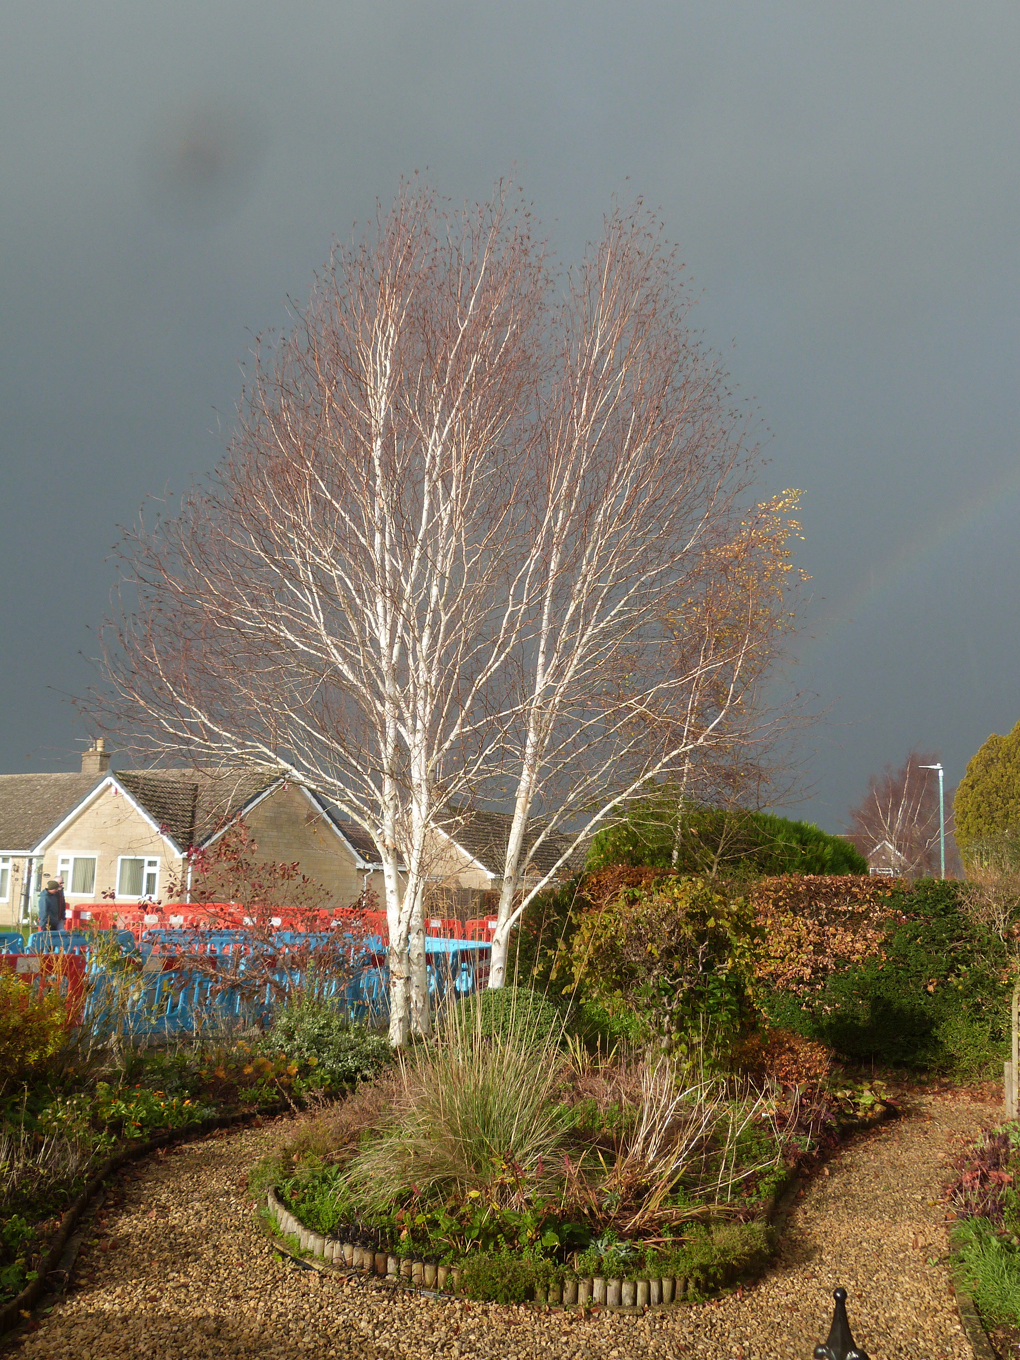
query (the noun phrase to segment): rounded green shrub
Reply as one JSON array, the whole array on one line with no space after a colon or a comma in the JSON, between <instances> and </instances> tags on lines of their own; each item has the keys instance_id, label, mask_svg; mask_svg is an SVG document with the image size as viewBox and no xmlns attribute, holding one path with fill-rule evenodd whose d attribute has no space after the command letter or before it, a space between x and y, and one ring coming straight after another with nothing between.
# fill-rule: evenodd
<instances>
[{"instance_id":1,"label":"rounded green shrub","mask_svg":"<svg viewBox=\"0 0 1020 1360\"><path fill-rule=\"evenodd\" d=\"M867 874L868 864L847 838L824 832L814 824L741 808L717 808L683 801L666 788L633 800L623 821L600 831L593 839L585 867L589 874L617 865L644 866L674 870L686 875L747 878L788 874L819 875Z\"/></svg>"},{"instance_id":2,"label":"rounded green shrub","mask_svg":"<svg viewBox=\"0 0 1020 1360\"><path fill-rule=\"evenodd\" d=\"M542 1044L550 1041L557 1042L563 1027L563 1016L543 995L526 987L503 987L496 989L486 989L458 1002L447 1022L447 1033L475 1034L483 1039L520 1040Z\"/></svg>"},{"instance_id":3,"label":"rounded green shrub","mask_svg":"<svg viewBox=\"0 0 1020 1360\"><path fill-rule=\"evenodd\" d=\"M344 1089L373 1077L392 1060L392 1051L386 1038L350 1022L335 1009L319 1001L302 999L283 1008L260 1046L271 1052L283 1051L291 1058L308 1065L314 1070L316 1083L334 1089Z\"/></svg>"}]
</instances>

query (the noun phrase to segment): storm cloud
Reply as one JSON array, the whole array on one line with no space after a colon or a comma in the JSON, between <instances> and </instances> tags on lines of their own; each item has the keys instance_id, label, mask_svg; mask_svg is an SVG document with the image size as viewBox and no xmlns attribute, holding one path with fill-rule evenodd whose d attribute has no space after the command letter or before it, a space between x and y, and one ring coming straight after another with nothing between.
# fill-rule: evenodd
<instances>
[{"instance_id":1,"label":"storm cloud","mask_svg":"<svg viewBox=\"0 0 1020 1360\"><path fill-rule=\"evenodd\" d=\"M108 550L148 496L179 492L217 461L228 436L253 335L288 324L288 297L299 305L333 240L392 198L400 176L423 171L452 199L479 198L512 169L566 262L578 253L615 194L658 207L693 281L697 322L760 417L770 463L764 489L805 488L803 564L814 596L790 681L828 713L806 741L811 796L801 811L837 831L870 773L916 746L942 749L951 783L990 730L1007 731L1020 716L1016 546L1020 491L1018 448L1018 10L1015 5L746 3L356 3L33 2L6 6L0 48L0 254L3 624L1 769L74 769L83 732L64 696L85 690L114 574Z\"/></svg>"}]
</instances>

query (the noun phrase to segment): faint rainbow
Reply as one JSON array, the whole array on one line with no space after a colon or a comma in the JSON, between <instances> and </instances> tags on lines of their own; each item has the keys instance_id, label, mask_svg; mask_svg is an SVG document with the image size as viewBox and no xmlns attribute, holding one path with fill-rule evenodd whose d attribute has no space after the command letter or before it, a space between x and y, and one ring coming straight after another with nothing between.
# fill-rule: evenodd
<instances>
[{"instance_id":1,"label":"faint rainbow","mask_svg":"<svg viewBox=\"0 0 1020 1360\"><path fill-rule=\"evenodd\" d=\"M893 596L911 574L933 561L955 541L964 539L982 525L1007 512L1013 499L1020 495L1020 459L1017 466L1000 475L954 510L926 523L906 539L878 567L874 568L828 611L824 622L811 631L811 638L805 652L818 645L880 603L883 597Z\"/></svg>"}]
</instances>

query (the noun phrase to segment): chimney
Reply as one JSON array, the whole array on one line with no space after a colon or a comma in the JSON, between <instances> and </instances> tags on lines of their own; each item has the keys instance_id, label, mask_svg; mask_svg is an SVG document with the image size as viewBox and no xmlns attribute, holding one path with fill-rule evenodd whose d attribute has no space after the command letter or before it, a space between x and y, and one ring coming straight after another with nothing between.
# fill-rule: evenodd
<instances>
[{"instance_id":1,"label":"chimney","mask_svg":"<svg viewBox=\"0 0 1020 1360\"><path fill-rule=\"evenodd\" d=\"M90 748L83 753L82 758L81 773L99 779L107 773L111 759L111 753L106 751L105 739L97 738Z\"/></svg>"}]
</instances>

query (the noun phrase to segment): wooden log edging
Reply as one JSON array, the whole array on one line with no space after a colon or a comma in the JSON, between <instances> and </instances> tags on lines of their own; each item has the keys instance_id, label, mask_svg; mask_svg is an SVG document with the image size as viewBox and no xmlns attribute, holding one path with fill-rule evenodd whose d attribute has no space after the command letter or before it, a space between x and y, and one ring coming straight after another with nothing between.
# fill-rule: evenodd
<instances>
[{"instance_id":1,"label":"wooden log edging","mask_svg":"<svg viewBox=\"0 0 1020 1360\"><path fill-rule=\"evenodd\" d=\"M281 1202L274 1187L269 1189L266 1196L267 1210L280 1235L298 1240L298 1252L288 1252L296 1262L319 1269L338 1270L394 1287L414 1288L432 1296L455 1297L460 1294L461 1269L402 1258L388 1252L379 1252L309 1231ZM633 1280L604 1277L579 1277L536 1289L535 1303L541 1306L580 1307L596 1306L627 1312L637 1312L695 1301L700 1295L692 1279L676 1276ZM780 1234L785 1228L805 1184L805 1178L793 1170L775 1190L764 1211L764 1219ZM888 1101L872 1114L843 1122L843 1132L850 1135L868 1132L884 1121L899 1117L899 1110ZM722 1288L736 1281L735 1275Z\"/></svg>"},{"instance_id":2,"label":"wooden log edging","mask_svg":"<svg viewBox=\"0 0 1020 1360\"><path fill-rule=\"evenodd\" d=\"M321 1267L374 1278L377 1282L418 1289L430 1294L454 1297L459 1296L462 1277L461 1269L397 1256L390 1252L379 1252L316 1233L308 1229L282 1204L274 1188L269 1188L266 1198L267 1209L280 1235L298 1240L300 1255L312 1257ZM652 1278L635 1280L603 1277L579 1277L537 1289L535 1303L559 1307L596 1306L626 1311L634 1311L683 1303L697 1295L693 1282L683 1277Z\"/></svg>"}]
</instances>

